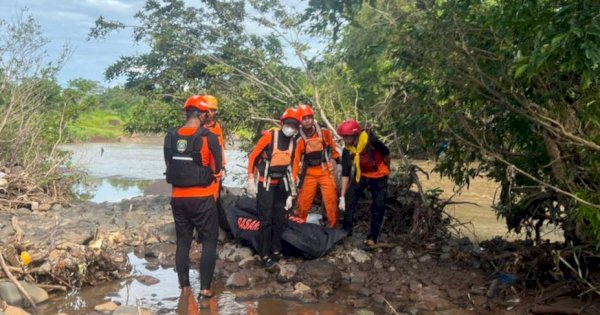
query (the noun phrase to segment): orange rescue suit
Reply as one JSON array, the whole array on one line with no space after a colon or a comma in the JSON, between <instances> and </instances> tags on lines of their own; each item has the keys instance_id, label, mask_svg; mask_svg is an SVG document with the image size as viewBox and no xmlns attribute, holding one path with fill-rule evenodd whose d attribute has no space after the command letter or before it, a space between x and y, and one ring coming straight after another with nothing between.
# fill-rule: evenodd
<instances>
[{"instance_id":1,"label":"orange rescue suit","mask_svg":"<svg viewBox=\"0 0 600 315\"><path fill-rule=\"evenodd\" d=\"M333 160L339 160L340 155L336 148L336 144L330 131L315 125L312 134L306 136L306 140L302 136L298 138L293 167L294 177L298 178L300 172L304 177L298 195L298 217L305 221L311 208L318 187L320 186L328 220L328 226L333 228L337 224L338 212L338 199L333 169L334 169ZM320 157L321 162L317 164L312 159L310 164L308 158ZM331 158L328 162L324 157L328 150L331 150ZM322 154L318 154L320 150Z\"/></svg>"}]
</instances>

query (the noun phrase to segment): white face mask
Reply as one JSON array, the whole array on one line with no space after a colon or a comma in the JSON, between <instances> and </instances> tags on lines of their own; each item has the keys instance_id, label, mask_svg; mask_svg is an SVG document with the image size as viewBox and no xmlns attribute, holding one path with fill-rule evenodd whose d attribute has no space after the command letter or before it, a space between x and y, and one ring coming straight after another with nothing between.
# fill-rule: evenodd
<instances>
[{"instance_id":1,"label":"white face mask","mask_svg":"<svg viewBox=\"0 0 600 315\"><path fill-rule=\"evenodd\" d=\"M282 131L285 136L290 137L296 134L297 130L295 128L287 126L283 126Z\"/></svg>"}]
</instances>

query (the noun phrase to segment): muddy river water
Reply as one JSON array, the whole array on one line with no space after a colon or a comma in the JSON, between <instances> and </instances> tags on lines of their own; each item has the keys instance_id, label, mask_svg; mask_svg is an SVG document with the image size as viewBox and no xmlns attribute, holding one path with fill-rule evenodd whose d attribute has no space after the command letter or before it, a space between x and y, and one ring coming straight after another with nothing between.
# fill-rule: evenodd
<instances>
[{"instance_id":1,"label":"muddy river water","mask_svg":"<svg viewBox=\"0 0 600 315\"><path fill-rule=\"evenodd\" d=\"M98 203L109 202L117 202L123 199L146 194L169 193L162 182L164 167L162 156L162 148L160 143L88 143L90 144L70 145L63 147L73 152L73 162L86 170L89 174L87 182L79 186L76 191L80 198ZM149 261L130 253L129 258L133 268L132 275L140 274L149 275L160 280L158 284L151 286L142 285L135 278L107 283L64 295L54 296L51 302L43 305L43 313L87 314L93 311L93 306L110 301L128 305L141 305L151 309L158 314L186 314L178 311L179 293L176 274L172 268L147 268ZM465 224L458 228L465 235L476 241L488 239L498 235L511 238L516 237L506 234L505 224L497 220L491 207L497 184L484 179L475 179L469 188L453 199L457 201L467 201L471 203L451 206L446 210ZM212 305L201 305L201 314L352 314L356 312L333 303L303 304L281 299L265 299L242 302L236 301L233 293L220 289L218 298L213 300ZM228 171L224 186L241 187L245 181L246 154L239 151L227 151ZM440 188L444 190L443 196L452 195L453 183L432 173L429 180L424 180L425 189ZM433 162L419 161L418 165L427 170L433 169ZM199 283L192 283L198 293ZM192 279L198 278L192 274Z\"/></svg>"}]
</instances>

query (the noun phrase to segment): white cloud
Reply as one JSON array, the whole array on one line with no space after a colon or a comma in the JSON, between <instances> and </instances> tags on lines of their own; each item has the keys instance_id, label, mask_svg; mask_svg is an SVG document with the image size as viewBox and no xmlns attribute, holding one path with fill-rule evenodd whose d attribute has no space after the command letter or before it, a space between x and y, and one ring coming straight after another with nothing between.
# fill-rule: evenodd
<instances>
[{"instance_id":1,"label":"white cloud","mask_svg":"<svg viewBox=\"0 0 600 315\"><path fill-rule=\"evenodd\" d=\"M90 6L95 7L102 9L116 12L120 12L122 13L131 11L131 9L135 7L135 5L119 0L83 0L84 3Z\"/></svg>"}]
</instances>

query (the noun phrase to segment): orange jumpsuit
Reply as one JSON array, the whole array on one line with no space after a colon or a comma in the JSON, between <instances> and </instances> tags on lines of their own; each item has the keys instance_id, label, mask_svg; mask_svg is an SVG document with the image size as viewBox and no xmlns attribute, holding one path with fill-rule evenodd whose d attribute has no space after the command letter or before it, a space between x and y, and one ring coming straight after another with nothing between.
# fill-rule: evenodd
<instances>
[{"instance_id":1,"label":"orange jumpsuit","mask_svg":"<svg viewBox=\"0 0 600 315\"><path fill-rule=\"evenodd\" d=\"M302 137L298 138L294 161L294 165L293 169L295 179L303 175L302 183L298 195L298 216L305 221L311 208L318 186L320 186L328 220L328 226L332 228L337 224L338 212L338 199L334 174L334 169L333 160L339 160L340 156L335 143L331 132L326 129L321 129L322 138L321 139L323 149L322 154L327 154L327 150L331 150L331 159L328 166L326 159L323 157L318 165L308 166L307 153L317 153L314 148L319 146L319 134L314 126L312 134L306 134L307 140ZM312 144L307 146L307 142L312 142ZM303 166L298 165L302 161ZM313 147L312 152L309 147Z\"/></svg>"}]
</instances>

